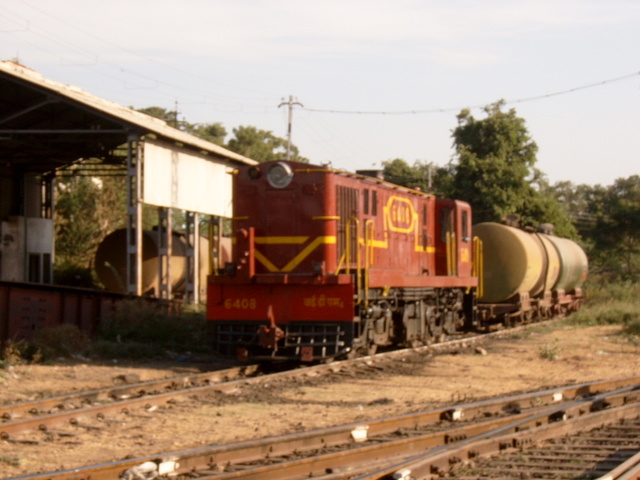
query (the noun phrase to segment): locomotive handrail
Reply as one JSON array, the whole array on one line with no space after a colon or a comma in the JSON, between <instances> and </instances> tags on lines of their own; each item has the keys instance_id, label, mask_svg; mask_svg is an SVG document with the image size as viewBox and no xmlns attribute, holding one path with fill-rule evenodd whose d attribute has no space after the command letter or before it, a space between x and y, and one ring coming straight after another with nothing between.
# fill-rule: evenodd
<instances>
[{"instance_id":1,"label":"locomotive handrail","mask_svg":"<svg viewBox=\"0 0 640 480\"><path fill-rule=\"evenodd\" d=\"M351 271L351 224L355 225L355 229L357 237L356 240L356 291L360 293L361 283L360 273L361 267L361 261L360 246L361 240L359 227L360 223L358 217L350 217L345 226L345 253L339 263L338 270L341 268L342 262L345 259L345 270L348 275Z\"/></svg>"},{"instance_id":2,"label":"locomotive handrail","mask_svg":"<svg viewBox=\"0 0 640 480\"><path fill-rule=\"evenodd\" d=\"M447 268L447 275L452 276L457 275L457 259L456 236L455 232L446 232L446 246Z\"/></svg>"},{"instance_id":3,"label":"locomotive handrail","mask_svg":"<svg viewBox=\"0 0 640 480\"><path fill-rule=\"evenodd\" d=\"M476 294L479 299L484 295L484 265L483 248L483 244L482 240L478 237L473 237L474 259L472 266L472 275L476 276L478 280L478 284L476 290Z\"/></svg>"},{"instance_id":4,"label":"locomotive handrail","mask_svg":"<svg viewBox=\"0 0 640 480\"><path fill-rule=\"evenodd\" d=\"M365 227L364 231L365 235L365 264L363 273L364 279L364 294L365 306L368 306L369 277L369 268L373 266L373 248L374 226L373 220L369 219L365 221Z\"/></svg>"}]
</instances>

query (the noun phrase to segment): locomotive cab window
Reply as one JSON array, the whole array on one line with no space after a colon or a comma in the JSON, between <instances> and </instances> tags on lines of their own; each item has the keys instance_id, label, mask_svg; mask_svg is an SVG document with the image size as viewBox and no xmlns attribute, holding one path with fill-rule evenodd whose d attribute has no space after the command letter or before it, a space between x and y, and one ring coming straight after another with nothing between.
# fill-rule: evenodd
<instances>
[{"instance_id":1,"label":"locomotive cab window","mask_svg":"<svg viewBox=\"0 0 640 480\"><path fill-rule=\"evenodd\" d=\"M450 208L443 208L441 212L440 220L441 224L441 241L446 244L447 238L447 233L453 233L454 229L453 228L453 210Z\"/></svg>"},{"instance_id":2,"label":"locomotive cab window","mask_svg":"<svg viewBox=\"0 0 640 480\"><path fill-rule=\"evenodd\" d=\"M464 210L460 213L462 213L462 239L465 243L470 241L469 231L468 210Z\"/></svg>"},{"instance_id":3,"label":"locomotive cab window","mask_svg":"<svg viewBox=\"0 0 640 480\"><path fill-rule=\"evenodd\" d=\"M377 216L377 191L375 190L373 191L372 192L371 211L371 215L373 216Z\"/></svg>"},{"instance_id":4,"label":"locomotive cab window","mask_svg":"<svg viewBox=\"0 0 640 480\"><path fill-rule=\"evenodd\" d=\"M366 215L370 214L369 213L369 193L370 193L368 189L364 189L363 194L363 213Z\"/></svg>"}]
</instances>

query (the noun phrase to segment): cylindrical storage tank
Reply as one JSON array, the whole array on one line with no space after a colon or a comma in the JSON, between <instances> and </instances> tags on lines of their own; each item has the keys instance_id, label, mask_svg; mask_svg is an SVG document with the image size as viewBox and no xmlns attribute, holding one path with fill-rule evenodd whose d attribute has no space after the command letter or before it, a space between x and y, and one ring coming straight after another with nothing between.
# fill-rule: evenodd
<instances>
[{"instance_id":1,"label":"cylindrical storage tank","mask_svg":"<svg viewBox=\"0 0 640 480\"><path fill-rule=\"evenodd\" d=\"M97 276L108 291L127 293L126 277L127 233L126 229L120 229L109 234L99 245L94 259ZM158 233L154 231L142 231L142 289L143 295L153 292L158 286ZM186 247L182 236L176 233L172 234L172 252L170 268L170 273L172 281L171 288L176 291L184 290L186 266Z\"/></svg>"},{"instance_id":2,"label":"cylindrical storage tank","mask_svg":"<svg viewBox=\"0 0 640 480\"><path fill-rule=\"evenodd\" d=\"M552 290L556 283L560 274L561 267L559 254L553 243L549 240L548 236L539 233L532 236L538 240L546 258L546 276L543 277L544 282L540 291Z\"/></svg>"},{"instance_id":3,"label":"cylindrical storage tank","mask_svg":"<svg viewBox=\"0 0 640 480\"><path fill-rule=\"evenodd\" d=\"M474 236L479 237L483 244L483 263L484 291L482 296L477 299L485 303L500 303L506 301L518 293L523 292L531 293L535 287L539 289L541 284L540 280L544 273L545 258L539 243L530 234L515 228L491 222L476 224L473 228Z\"/></svg>"},{"instance_id":4,"label":"cylindrical storage tank","mask_svg":"<svg viewBox=\"0 0 640 480\"><path fill-rule=\"evenodd\" d=\"M553 286L553 290L563 290L567 292L581 286L587 276L588 270L588 260L585 252L578 244L568 239L545 235L545 236L553 245L558 253L560 264L559 274L557 280Z\"/></svg>"}]
</instances>

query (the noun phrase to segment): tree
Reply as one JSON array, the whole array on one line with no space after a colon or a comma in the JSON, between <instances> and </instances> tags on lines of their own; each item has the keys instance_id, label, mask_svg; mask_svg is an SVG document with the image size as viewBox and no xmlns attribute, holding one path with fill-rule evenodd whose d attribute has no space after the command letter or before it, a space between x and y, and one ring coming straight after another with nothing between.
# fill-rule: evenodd
<instances>
[{"instance_id":1,"label":"tree","mask_svg":"<svg viewBox=\"0 0 640 480\"><path fill-rule=\"evenodd\" d=\"M56 235L56 262L62 267L72 264L86 268L90 263L92 256L91 252L95 248L99 231L96 210L98 199L97 190L89 177L73 176L56 182L56 204L55 213Z\"/></svg>"},{"instance_id":2,"label":"tree","mask_svg":"<svg viewBox=\"0 0 640 480\"><path fill-rule=\"evenodd\" d=\"M570 219L579 234L583 239L587 239L592 236L592 231L597 219L597 216L601 214L604 196L606 192L605 188L599 185L593 186L584 184L576 185L569 181L558 182L553 185L546 185L543 190L553 197L563 208L567 212Z\"/></svg>"},{"instance_id":3,"label":"tree","mask_svg":"<svg viewBox=\"0 0 640 480\"><path fill-rule=\"evenodd\" d=\"M536 161L537 145L530 137L523 119L518 117L514 109L503 112L504 101L499 101L484 108L486 118L478 120L466 108L458 116L458 127L453 131L454 145L458 159L452 184L452 196L468 201L474 209L474 222L499 221L506 216L515 214L520 217L522 226L534 226L548 222L554 223L558 235L574 237L576 233L567 215L551 194L545 193L540 187L545 184L544 176L534 168Z\"/></svg>"},{"instance_id":4,"label":"tree","mask_svg":"<svg viewBox=\"0 0 640 480\"><path fill-rule=\"evenodd\" d=\"M65 175L56 179L55 188L55 252L55 282L61 284L89 287L94 287L91 271L94 256L99 243L110 233L117 229L126 227L126 178L122 170L114 169L112 175L104 175L104 169L99 169L99 162L88 160L82 164L77 164L66 170ZM154 207L143 206L142 224L144 229L149 229L157 223L157 214ZM101 170L92 175L94 168Z\"/></svg>"},{"instance_id":5,"label":"tree","mask_svg":"<svg viewBox=\"0 0 640 480\"><path fill-rule=\"evenodd\" d=\"M252 126L240 126L233 129L234 137L225 144L227 132L223 125L219 122L214 123L194 124L178 120L178 113L161 107L153 106L140 109L138 111L162 120L169 125L188 133L221 146L259 162L263 162L282 159L286 158L287 140L276 136L270 131L262 130ZM291 145L291 160L301 162L309 162L306 158L300 156L298 149L295 145Z\"/></svg>"},{"instance_id":6,"label":"tree","mask_svg":"<svg viewBox=\"0 0 640 480\"><path fill-rule=\"evenodd\" d=\"M383 162L383 174L386 181L411 188L416 188L426 192L444 194L448 191L448 186L451 180L451 175L446 167L439 167L431 163L423 162L416 160L411 167L404 159L396 158L397 159Z\"/></svg>"},{"instance_id":7,"label":"tree","mask_svg":"<svg viewBox=\"0 0 640 480\"><path fill-rule=\"evenodd\" d=\"M504 215L520 213L525 202L531 195L531 188L526 180L534 164L537 145L529 137L523 120L517 117L513 109L506 113L501 110L505 102L501 101L484 108L487 118L478 120L472 116L469 110L463 110L458 116L458 127L453 131L454 145L458 159L454 181L454 187L459 198L463 198L473 205L475 221L499 221Z\"/></svg>"},{"instance_id":8,"label":"tree","mask_svg":"<svg viewBox=\"0 0 640 480\"><path fill-rule=\"evenodd\" d=\"M261 130L253 126L241 126L233 129L234 138L230 139L227 146L230 150L257 161L262 162L277 160L286 158L287 140L275 136L271 131ZM301 162L308 162L308 159L300 156L297 147L291 144L291 160Z\"/></svg>"},{"instance_id":9,"label":"tree","mask_svg":"<svg viewBox=\"0 0 640 480\"><path fill-rule=\"evenodd\" d=\"M220 145L224 145L224 140L227 134L226 130L220 122L200 124L192 124L178 119L178 112L174 110L167 110L163 107L154 106L138 109L138 111L161 120L173 127L213 143Z\"/></svg>"},{"instance_id":10,"label":"tree","mask_svg":"<svg viewBox=\"0 0 640 480\"><path fill-rule=\"evenodd\" d=\"M88 287L93 287L91 268L96 249L105 236L112 231L125 226L126 210L126 197L125 180L123 176L94 177L81 172L76 168L69 170L73 175L56 179L56 205L55 210L56 244L55 276L56 283Z\"/></svg>"},{"instance_id":11,"label":"tree","mask_svg":"<svg viewBox=\"0 0 640 480\"><path fill-rule=\"evenodd\" d=\"M601 211L597 215L597 219L592 231L594 246L592 254L593 258L605 272L612 276L636 281L640 273L640 176L635 175L625 179L619 179L607 189L605 194L602 198Z\"/></svg>"},{"instance_id":12,"label":"tree","mask_svg":"<svg viewBox=\"0 0 640 480\"><path fill-rule=\"evenodd\" d=\"M152 106L138 109L136 110L140 112L158 119L162 120L169 125L178 128L178 115L177 111L173 110L168 110L162 107Z\"/></svg>"},{"instance_id":13,"label":"tree","mask_svg":"<svg viewBox=\"0 0 640 480\"><path fill-rule=\"evenodd\" d=\"M382 162L383 168L383 175L385 180L394 184L412 188L422 187L422 180L412 167L404 160L399 158Z\"/></svg>"},{"instance_id":14,"label":"tree","mask_svg":"<svg viewBox=\"0 0 640 480\"><path fill-rule=\"evenodd\" d=\"M204 124L187 124L184 129L186 132L215 144L223 146L227 132L221 123L217 122L216 123Z\"/></svg>"}]
</instances>

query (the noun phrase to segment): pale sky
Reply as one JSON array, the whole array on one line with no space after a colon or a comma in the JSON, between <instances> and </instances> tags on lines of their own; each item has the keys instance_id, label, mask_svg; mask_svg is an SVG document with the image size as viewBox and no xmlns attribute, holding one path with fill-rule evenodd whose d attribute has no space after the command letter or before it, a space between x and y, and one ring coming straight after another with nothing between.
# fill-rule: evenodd
<instances>
[{"instance_id":1,"label":"pale sky","mask_svg":"<svg viewBox=\"0 0 640 480\"><path fill-rule=\"evenodd\" d=\"M292 95L301 105L293 110L292 141L311 162L348 170L380 168L383 161L401 157L411 165L415 160L443 165L452 160L451 137L459 110L470 107L475 118L483 118L482 107L504 98L523 120L539 149L537 167L552 181L607 185L640 172L640 1L636 0L447 0L99 0L0 0L0 60L16 59L50 79L78 87L94 95L134 108L153 106L179 111L180 118L191 123L222 123L230 134L238 125L251 125L287 137L287 108L278 106Z\"/></svg>"}]
</instances>

